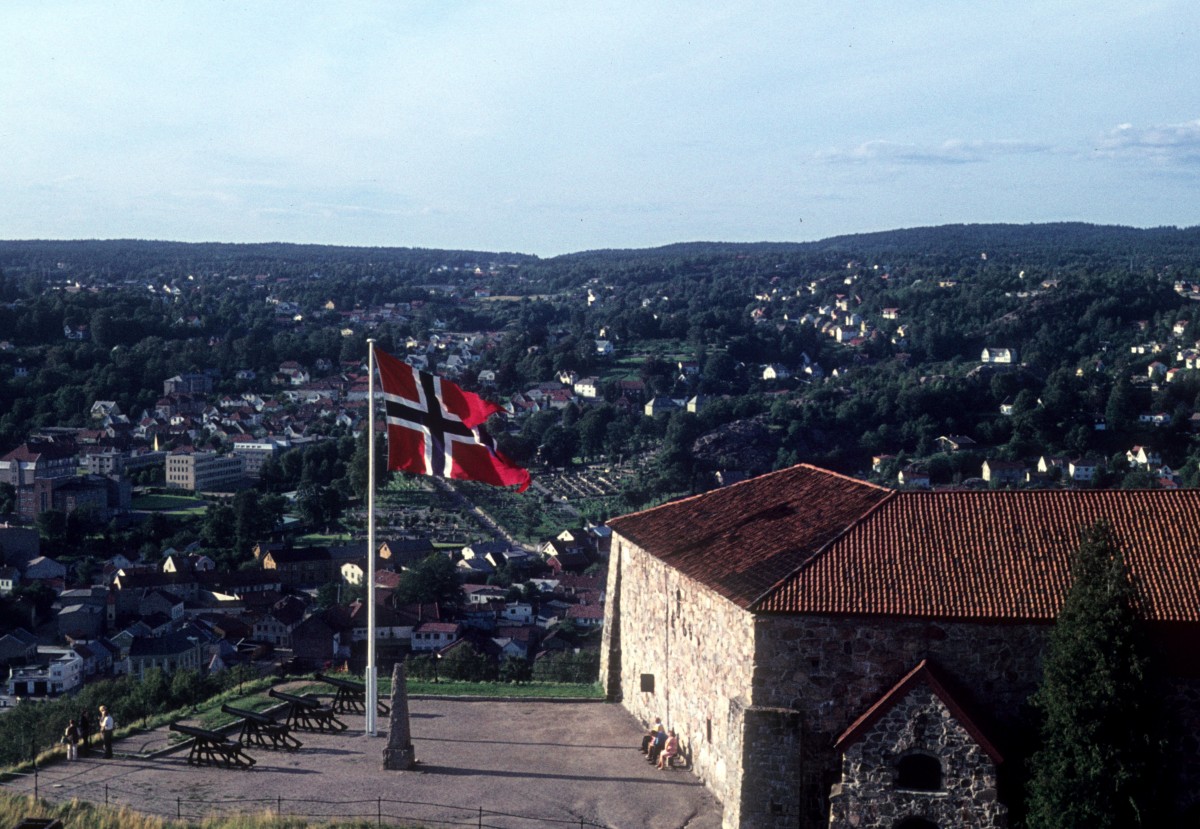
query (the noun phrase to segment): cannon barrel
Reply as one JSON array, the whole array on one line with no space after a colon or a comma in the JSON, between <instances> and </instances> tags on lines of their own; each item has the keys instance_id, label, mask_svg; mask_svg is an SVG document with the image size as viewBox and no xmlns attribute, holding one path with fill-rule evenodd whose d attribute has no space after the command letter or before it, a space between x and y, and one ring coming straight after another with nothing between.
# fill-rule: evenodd
<instances>
[{"instance_id":1,"label":"cannon barrel","mask_svg":"<svg viewBox=\"0 0 1200 829\"><path fill-rule=\"evenodd\" d=\"M339 688L354 691L360 691L365 693L366 688L365 684L341 678L333 677L319 673L315 674L316 679L327 683Z\"/></svg>"},{"instance_id":2,"label":"cannon barrel","mask_svg":"<svg viewBox=\"0 0 1200 829\"><path fill-rule=\"evenodd\" d=\"M223 712L242 719L251 720L259 724L272 724L275 722L273 718L263 713L250 711L234 707L224 703L221 708Z\"/></svg>"},{"instance_id":3,"label":"cannon barrel","mask_svg":"<svg viewBox=\"0 0 1200 829\"><path fill-rule=\"evenodd\" d=\"M321 704L318 700L308 697L300 696L280 691L273 688L268 691L269 696L304 708L315 709L319 708Z\"/></svg>"},{"instance_id":4,"label":"cannon barrel","mask_svg":"<svg viewBox=\"0 0 1200 829\"><path fill-rule=\"evenodd\" d=\"M213 742L226 742L227 738L223 735L217 732L209 730L177 723L171 723L168 730L175 731L190 736Z\"/></svg>"}]
</instances>

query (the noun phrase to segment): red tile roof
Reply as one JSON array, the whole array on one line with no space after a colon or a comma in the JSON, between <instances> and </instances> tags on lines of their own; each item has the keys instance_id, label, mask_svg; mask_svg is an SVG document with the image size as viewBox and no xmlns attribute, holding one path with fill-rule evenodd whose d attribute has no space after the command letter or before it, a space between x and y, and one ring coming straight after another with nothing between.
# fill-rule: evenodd
<instances>
[{"instance_id":1,"label":"red tile roof","mask_svg":"<svg viewBox=\"0 0 1200 829\"><path fill-rule=\"evenodd\" d=\"M892 494L890 490L806 465L801 465L744 481L718 490L612 520L608 524L612 530L668 564L745 608L820 550L869 509Z\"/></svg>"},{"instance_id":2,"label":"red tile roof","mask_svg":"<svg viewBox=\"0 0 1200 829\"><path fill-rule=\"evenodd\" d=\"M614 531L656 557L745 608L756 612L912 616L927 618L1049 621L1055 618L1069 584L1069 562L1082 528L1107 519L1145 596L1149 619L1200 622L1200 490L990 492L986 491L919 492L886 490L811 466L802 465L609 522Z\"/></svg>"},{"instance_id":3,"label":"red tile roof","mask_svg":"<svg viewBox=\"0 0 1200 829\"><path fill-rule=\"evenodd\" d=\"M859 521L753 608L765 611L899 615L963 619L1051 620L1055 618L1069 584L1069 563L1083 528L1107 519L1146 598L1148 617L1164 621L1200 621L1200 491L1059 491L1015 492L899 492Z\"/></svg>"}]
</instances>

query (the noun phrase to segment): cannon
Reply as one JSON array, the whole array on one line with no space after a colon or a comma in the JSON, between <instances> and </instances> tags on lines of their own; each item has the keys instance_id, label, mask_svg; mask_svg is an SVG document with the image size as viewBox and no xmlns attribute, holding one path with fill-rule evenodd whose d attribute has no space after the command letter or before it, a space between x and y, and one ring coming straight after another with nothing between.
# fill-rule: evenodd
<instances>
[{"instance_id":1,"label":"cannon","mask_svg":"<svg viewBox=\"0 0 1200 829\"><path fill-rule=\"evenodd\" d=\"M195 765L220 765L230 768L250 769L257 762L243 751L239 743L229 741L226 736L211 730L171 722L169 729L192 738L192 746L186 762Z\"/></svg>"},{"instance_id":2,"label":"cannon","mask_svg":"<svg viewBox=\"0 0 1200 829\"><path fill-rule=\"evenodd\" d=\"M226 704L222 706L222 712L241 718L241 730L237 741L246 748L252 744L269 749L295 750L302 747L302 743L291 734L291 730L287 724L277 722L266 714L240 709Z\"/></svg>"},{"instance_id":3,"label":"cannon","mask_svg":"<svg viewBox=\"0 0 1200 829\"><path fill-rule=\"evenodd\" d=\"M286 722L290 729L325 732L336 732L345 730L349 727L339 720L332 708L325 707L315 698L308 696L301 696L279 691L273 688L268 691L268 696L288 703Z\"/></svg>"},{"instance_id":4,"label":"cannon","mask_svg":"<svg viewBox=\"0 0 1200 829\"><path fill-rule=\"evenodd\" d=\"M365 711L366 697L366 688L364 684L345 679L317 673L315 678L331 685L337 690L331 705L332 710L338 713L361 713ZM390 707L381 700L377 700L377 713L385 716L390 713Z\"/></svg>"}]
</instances>

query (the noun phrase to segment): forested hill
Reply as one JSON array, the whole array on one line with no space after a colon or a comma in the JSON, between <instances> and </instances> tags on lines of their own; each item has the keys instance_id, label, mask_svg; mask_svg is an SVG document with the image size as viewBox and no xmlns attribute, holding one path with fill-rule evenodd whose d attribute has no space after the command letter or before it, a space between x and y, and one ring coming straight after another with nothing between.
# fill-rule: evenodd
<instances>
[{"instance_id":1,"label":"forested hill","mask_svg":"<svg viewBox=\"0 0 1200 829\"><path fill-rule=\"evenodd\" d=\"M52 272L65 270L103 272L113 275L184 275L193 271L218 271L260 269L282 272L296 271L305 276L324 271L336 272L346 268L376 269L389 273L400 271L426 272L442 266L465 267L480 263L517 264L536 261L537 257L522 254L399 247L359 247L281 243L192 243L145 240L23 240L0 242L0 268Z\"/></svg>"},{"instance_id":2,"label":"forested hill","mask_svg":"<svg viewBox=\"0 0 1200 829\"><path fill-rule=\"evenodd\" d=\"M1146 266L1145 259L1161 265L1200 261L1200 226L1187 228L1164 227L1143 229L1121 226L1078 223L1046 223L1038 224L958 224L843 235L810 242L683 242L647 249L598 249L545 258L523 253L403 247L362 247L283 243L192 243L146 240L28 240L0 241L0 267L49 271L66 264L87 262L91 267L132 274L148 269L167 274L199 268L247 268L255 266L314 271L358 267L423 270L446 266L559 264L581 262L636 262L766 256L821 260L830 255L944 262L977 259L985 253L991 258L1014 258L1027 265L1052 266L1087 260L1104 261L1134 258L1136 266Z\"/></svg>"},{"instance_id":3,"label":"forested hill","mask_svg":"<svg viewBox=\"0 0 1200 829\"><path fill-rule=\"evenodd\" d=\"M0 452L10 450L40 427L89 425L93 401L113 401L135 417L154 411L167 378L186 372L206 372L217 395L275 395L283 362L305 365L324 385L353 384L366 339L515 406L512 456L553 466L636 458L645 480L627 492L628 508L711 485L713 471L757 472L803 460L862 475L879 455L926 465L934 484L977 476L983 457L1034 464L1045 457L1105 459L1110 483L1125 480L1124 459L1131 446L1150 447L1190 485L1200 484L1200 228L1132 228L1068 223L1029 225L958 225L843 236L807 243L682 243L653 249L592 251L549 258L510 253L278 244L191 244L133 240L0 242ZM970 437L977 449L942 453L946 436ZM333 437L350 428L331 405L324 429ZM674 407L657 417L645 417L643 405L653 399ZM1004 354L1003 363L984 360L984 349ZM885 466L879 479L896 481Z\"/></svg>"},{"instance_id":4,"label":"forested hill","mask_svg":"<svg viewBox=\"0 0 1200 829\"><path fill-rule=\"evenodd\" d=\"M639 260L746 255L820 255L831 254L874 257L923 258L931 260L976 259L984 252L990 257L1019 257L1025 264L1050 265L1076 260L1080 255L1105 261L1125 257L1147 257L1163 264L1200 259L1200 226L1187 228L1164 227L1143 229L1121 226L1080 223L1043 223L1039 224L957 224L842 235L817 241L793 243L775 242L739 243L717 242L685 242L648 249L613 249L588 251L560 256L556 260Z\"/></svg>"}]
</instances>

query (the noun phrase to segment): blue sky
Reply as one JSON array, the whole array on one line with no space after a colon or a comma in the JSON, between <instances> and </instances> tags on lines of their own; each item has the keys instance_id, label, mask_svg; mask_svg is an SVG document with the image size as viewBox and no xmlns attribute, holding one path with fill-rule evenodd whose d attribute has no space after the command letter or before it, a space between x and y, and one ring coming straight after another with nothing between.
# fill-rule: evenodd
<instances>
[{"instance_id":1,"label":"blue sky","mask_svg":"<svg viewBox=\"0 0 1200 829\"><path fill-rule=\"evenodd\" d=\"M603 247L643 247L681 241L804 241L845 233L959 222L1085 221L1139 226L1200 224L1200 4L1189 2L758 2L346 2L92 2L7 0L0 5L0 159L0 238L146 238L188 241L275 241L516 251L546 255Z\"/></svg>"}]
</instances>

